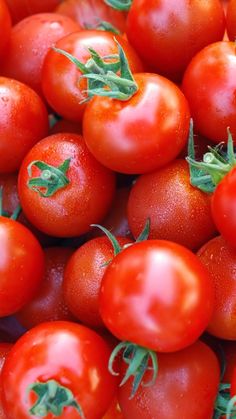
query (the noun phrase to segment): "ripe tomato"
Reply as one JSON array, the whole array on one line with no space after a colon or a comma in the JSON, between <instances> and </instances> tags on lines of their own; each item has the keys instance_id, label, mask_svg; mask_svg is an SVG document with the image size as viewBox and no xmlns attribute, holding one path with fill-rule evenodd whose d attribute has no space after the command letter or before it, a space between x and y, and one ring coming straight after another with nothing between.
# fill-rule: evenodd
<instances>
[{"instance_id":1,"label":"ripe tomato","mask_svg":"<svg viewBox=\"0 0 236 419\"><path fill-rule=\"evenodd\" d=\"M236 168L232 168L228 173L221 181L217 186L213 194L212 201L212 206L211 204L213 218L217 228L220 233L225 239L232 247L236 248L236 216L235 211L236 189Z\"/></svg>"},{"instance_id":2,"label":"ripe tomato","mask_svg":"<svg viewBox=\"0 0 236 419\"><path fill-rule=\"evenodd\" d=\"M229 39L229 40L234 41L235 41L236 35L236 1L234 0L230 0L228 3L227 11L226 16L226 28Z\"/></svg>"},{"instance_id":3,"label":"ripe tomato","mask_svg":"<svg viewBox=\"0 0 236 419\"><path fill-rule=\"evenodd\" d=\"M174 419L178 418L187 419L209 419L213 417L214 403L217 395L220 378L220 370L217 358L213 351L204 343L198 341L189 347L177 352L170 354L158 354L158 361L159 367L157 380L153 386L139 386L137 392L134 397L130 400L131 383L129 382L119 388L118 393L118 398L124 419ZM145 378L149 379L150 372L147 372Z\"/></svg>"},{"instance_id":4,"label":"ripe tomato","mask_svg":"<svg viewBox=\"0 0 236 419\"><path fill-rule=\"evenodd\" d=\"M215 290L215 301L213 315L207 329L213 335L223 339L236 340L236 321L235 317L236 307L236 254L227 244L223 238L220 236L211 240L200 249L197 254L201 261L209 272L213 282Z\"/></svg>"},{"instance_id":5,"label":"ripe tomato","mask_svg":"<svg viewBox=\"0 0 236 419\"><path fill-rule=\"evenodd\" d=\"M107 268L102 281L100 296L100 312L105 325L118 339L132 342L146 348L161 352L170 352L179 350L195 342L207 326L213 310L214 298L213 284L205 267L194 254L184 247L172 242L157 240L147 240L130 246L117 255Z\"/></svg>"},{"instance_id":6,"label":"ripe tomato","mask_svg":"<svg viewBox=\"0 0 236 419\"><path fill-rule=\"evenodd\" d=\"M149 172L163 166L175 158L186 143L188 134L190 117L187 101L178 87L167 79L155 74L143 73L134 75L139 89L128 101L123 101L106 97L95 96L88 104L83 118L83 132L85 141L92 154L105 166L122 173L133 174Z\"/></svg>"},{"instance_id":7,"label":"ripe tomato","mask_svg":"<svg viewBox=\"0 0 236 419\"><path fill-rule=\"evenodd\" d=\"M60 3L61 0L9 0L5 0L7 4L11 14L12 19L14 24L23 19L27 16L43 12L52 12L56 6Z\"/></svg>"},{"instance_id":8,"label":"ripe tomato","mask_svg":"<svg viewBox=\"0 0 236 419\"><path fill-rule=\"evenodd\" d=\"M189 248L189 249L196 250L213 236L216 231L212 218L210 196L191 186L188 165L184 160L177 160L161 169L151 173L140 176L136 183L132 187L128 203L128 221L132 233L136 238L144 226L147 219L150 218L150 231L149 238L154 239L161 239L173 241Z\"/></svg>"},{"instance_id":9,"label":"ripe tomato","mask_svg":"<svg viewBox=\"0 0 236 419\"><path fill-rule=\"evenodd\" d=\"M39 96L28 86L15 80L3 77L0 77L0 153L1 157L0 164L0 173L10 173L16 171L19 167L23 159L26 154L34 144L47 135L48 131L48 118L46 108Z\"/></svg>"},{"instance_id":10,"label":"ripe tomato","mask_svg":"<svg viewBox=\"0 0 236 419\"><path fill-rule=\"evenodd\" d=\"M219 42L208 46L198 53L193 59L186 70L182 84L183 91L188 100L195 127L202 134L216 143L227 140L227 128L229 126L234 139L236 138L236 114L235 99L236 81L235 77L236 65L235 43L231 42Z\"/></svg>"},{"instance_id":11,"label":"ripe tomato","mask_svg":"<svg viewBox=\"0 0 236 419\"><path fill-rule=\"evenodd\" d=\"M16 314L17 318L24 327L28 329L46 321L67 320L74 320L63 298L62 287L63 277L65 266L73 252L73 249L62 247L51 247L44 250L45 258L45 271L44 278L36 295Z\"/></svg>"},{"instance_id":12,"label":"ripe tomato","mask_svg":"<svg viewBox=\"0 0 236 419\"><path fill-rule=\"evenodd\" d=\"M124 419L124 417L122 413L121 412L120 407L118 403L117 398L115 398L112 403L110 407L106 413L103 417L102 419Z\"/></svg>"},{"instance_id":13,"label":"ripe tomato","mask_svg":"<svg viewBox=\"0 0 236 419\"><path fill-rule=\"evenodd\" d=\"M43 63L46 55L50 49L59 39L68 34L76 31L80 29L80 26L74 21L68 17L53 13L40 13L26 18L15 25L12 30L10 42L4 57L1 67L1 74L5 76L10 77L25 83L41 94L41 75Z\"/></svg>"},{"instance_id":14,"label":"ripe tomato","mask_svg":"<svg viewBox=\"0 0 236 419\"><path fill-rule=\"evenodd\" d=\"M85 104L79 104L85 98L86 82L79 82L79 78L81 74L77 67L64 56L52 50L47 55L44 63L42 77L42 85L44 94L51 107L60 115L69 120L81 122L85 107ZM56 47L66 51L74 56L80 61L85 64L92 56L87 48L92 48L103 57L109 55L118 53L118 49L117 44L114 39L114 34L102 31L87 30L73 33L56 42ZM142 65L136 53L126 40L117 35L116 38L124 50L132 71L137 72L142 71Z\"/></svg>"},{"instance_id":15,"label":"ripe tomato","mask_svg":"<svg viewBox=\"0 0 236 419\"><path fill-rule=\"evenodd\" d=\"M0 0L0 26L1 30L0 45L0 57L5 51L10 38L11 30L11 19L9 11L4 0Z\"/></svg>"},{"instance_id":16,"label":"ripe tomato","mask_svg":"<svg viewBox=\"0 0 236 419\"><path fill-rule=\"evenodd\" d=\"M125 14L114 9L110 7L102 0L66 0L61 2L56 9L55 12L68 16L72 18L78 22L82 28L86 29L90 27L95 27L102 21L108 22L123 33L125 30L125 22L126 24Z\"/></svg>"},{"instance_id":17,"label":"ripe tomato","mask_svg":"<svg viewBox=\"0 0 236 419\"><path fill-rule=\"evenodd\" d=\"M66 266L63 285L64 297L67 304L70 310L83 324L96 328L104 328L104 324L99 313L99 293L102 280L106 268L105 264L111 261L114 256L114 250L110 240L106 237L99 237L91 240L82 245L71 257ZM119 238L118 241L121 247L130 242L130 240L123 238Z\"/></svg>"},{"instance_id":18,"label":"ripe tomato","mask_svg":"<svg viewBox=\"0 0 236 419\"><path fill-rule=\"evenodd\" d=\"M0 252L1 256L0 273L0 316L6 316L17 311L32 298L39 286L43 278L44 270L44 254L37 240L29 230L21 224L16 221L4 217L0 217Z\"/></svg>"},{"instance_id":19,"label":"ripe tomato","mask_svg":"<svg viewBox=\"0 0 236 419\"><path fill-rule=\"evenodd\" d=\"M219 0L210 0L206 1L196 0L163 0L133 0L131 8L128 15L127 24L127 33L128 39L142 59L146 63L156 72L174 80L181 80L184 71L193 56L205 46L212 43L223 39L225 24L224 12Z\"/></svg>"},{"instance_id":20,"label":"ripe tomato","mask_svg":"<svg viewBox=\"0 0 236 419\"><path fill-rule=\"evenodd\" d=\"M224 375L222 379L223 384L224 383L231 383L231 382L236 364L236 342L234 341L219 341L222 346L223 351L225 359L225 368Z\"/></svg>"},{"instance_id":21,"label":"ripe tomato","mask_svg":"<svg viewBox=\"0 0 236 419\"><path fill-rule=\"evenodd\" d=\"M115 178L114 174L97 162L87 149L82 137L75 134L63 133L50 136L37 143L29 152L23 162L19 173L18 184L18 190L21 204L24 212L29 221L40 230L47 234L58 237L75 237L87 232L90 228L90 224L95 223L99 223L105 216L112 202L115 186ZM29 175L28 168L34 161L42 161L49 165L49 185L48 192L54 184L54 177L55 175L60 185L60 175L54 174L55 170L66 161L69 162L69 166L63 178L65 181L64 185L50 196L45 197L40 195L47 188L39 188L39 192L28 187L28 182L38 176L44 176L45 172L33 165L32 170L32 177Z\"/></svg>"},{"instance_id":22,"label":"ripe tomato","mask_svg":"<svg viewBox=\"0 0 236 419\"><path fill-rule=\"evenodd\" d=\"M0 374L3 367L3 365L7 356L11 349L13 345L9 343L0 343ZM3 410L1 399L1 396L0 398L0 418L3 419L7 419L7 418ZM0 392L2 391L1 382L1 374L0 377Z\"/></svg>"},{"instance_id":23,"label":"ripe tomato","mask_svg":"<svg viewBox=\"0 0 236 419\"><path fill-rule=\"evenodd\" d=\"M35 401L35 395L32 390L28 393L28 386L34 382L44 383L50 380L55 380L61 385L66 387L73 393L73 399L81 406L85 419L99 419L105 414L116 392L117 386L117 380L108 372L107 365L110 353L109 347L99 335L84 326L69 322L50 322L41 324L32 329L19 339L11 351L5 363L2 371L3 403L4 409L9 419L28 419L33 418L29 411ZM81 417L75 407L66 406L60 415L60 419L77 419ZM52 413L44 414L45 419L52 418ZM56 402L51 395L50 403Z\"/></svg>"}]
</instances>

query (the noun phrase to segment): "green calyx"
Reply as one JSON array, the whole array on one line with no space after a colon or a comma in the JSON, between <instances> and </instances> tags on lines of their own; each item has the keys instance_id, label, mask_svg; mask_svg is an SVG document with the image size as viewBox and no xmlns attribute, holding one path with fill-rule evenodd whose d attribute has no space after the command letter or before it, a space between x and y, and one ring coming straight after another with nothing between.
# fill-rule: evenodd
<instances>
[{"instance_id":1,"label":"green calyx","mask_svg":"<svg viewBox=\"0 0 236 419\"><path fill-rule=\"evenodd\" d=\"M94 25L90 25L86 24L84 25L86 29L93 29L105 31L111 32L117 35L120 35L120 31L110 23L106 21L98 21L98 23Z\"/></svg>"},{"instance_id":2,"label":"green calyx","mask_svg":"<svg viewBox=\"0 0 236 419\"><path fill-rule=\"evenodd\" d=\"M115 9L121 11L128 11L130 8L132 4L133 0L104 0L105 3Z\"/></svg>"},{"instance_id":3,"label":"green calyx","mask_svg":"<svg viewBox=\"0 0 236 419\"><path fill-rule=\"evenodd\" d=\"M50 165L42 161L36 160L29 164L28 168L28 174L30 178L26 185L32 190L38 193L42 197L50 197L54 195L58 190L63 188L67 186L70 182L66 175L69 168L70 162L71 159L66 159L60 166L56 167ZM32 167L36 167L41 170L40 177L32 177ZM42 189L46 190L46 192L42 192Z\"/></svg>"},{"instance_id":4,"label":"green calyx","mask_svg":"<svg viewBox=\"0 0 236 419\"><path fill-rule=\"evenodd\" d=\"M219 389L216 401L215 402L213 419L219 419L226 415L227 410L230 399L230 384L226 383L221 383L219 387Z\"/></svg>"},{"instance_id":5,"label":"green calyx","mask_svg":"<svg viewBox=\"0 0 236 419\"><path fill-rule=\"evenodd\" d=\"M193 124L191 120L188 148L188 156L186 159L189 164L190 174L190 179L191 185L196 187L205 192L210 193L214 192L215 189L218 184L225 176L236 164L236 160L235 156L232 136L228 128L228 137L227 148L226 152L222 150L222 144L217 145L216 147L212 147L208 146L209 152L205 153L201 162L195 160L194 142L193 135Z\"/></svg>"},{"instance_id":6,"label":"green calyx","mask_svg":"<svg viewBox=\"0 0 236 419\"><path fill-rule=\"evenodd\" d=\"M0 216L1 216L13 219L13 220L17 220L18 217L22 209L20 205L18 205L12 214L10 214L7 212L3 210L3 188L1 185L0 190Z\"/></svg>"},{"instance_id":7,"label":"green calyx","mask_svg":"<svg viewBox=\"0 0 236 419\"><path fill-rule=\"evenodd\" d=\"M118 54L109 55L102 58L96 51L91 48L88 49L92 57L84 64L67 52L57 48L54 48L55 51L63 55L76 65L82 74L79 79L86 78L87 80L87 89L82 92L87 94L85 99L80 102L83 103L89 101L94 95L103 96L125 101L131 98L137 91L138 87L132 76L126 56L120 44L115 40L118 46ZM120 77L115 73L120 72Z\"/></svg>"},{"instance_id":8,"label":"green calyx","mask_svg":"<svg viewBox=\"0 0 236 419\"><path fill-rule=\"evenodd\" d=\"M236 417L236 395L230 399L227 405L226 414L226 419L235 419Z\"/></svg>"},{"instance_id":9,"label":"green calyx","mask_svg":"<svg viewBox=\"0 0 236 419\"><path fill-rule=\"evenodd\" d=\"M75 408L78 412L82 419L85 419L83 412L80 406L75 399L74 395L69 389L61 385L55 380L50 380L44 383L38 382L34 383L28 387L28 394L32 391L38 396L36 403L29 409L29 413L40 417L44 417L51 413L55 416L61 416L64 408L70 406Z\"/></svg>"},{"instance_id":10,"label":"green calyx","mask_svg":"<svg viewBox=\"0 0 236 419\"><path fill-rule=\"evenodd\" d=\"M146 348L140 346L127 341L124 341L117 345L110 356L108 368L112 375L119 375L119 373L115 372L113 367L115 359L122 350L122 358L124 362L128 365L125 375L120 384L120 386L124 385L129 379L133 377L132 389L130 399L133 398L140 385L147 386L152 386L156 382L158 371L158 367L157 356L155 352ZM147 381L143 381L146 371L150 370L152 371L152 375L151 380Z\"/></svg>"}]
</instances>

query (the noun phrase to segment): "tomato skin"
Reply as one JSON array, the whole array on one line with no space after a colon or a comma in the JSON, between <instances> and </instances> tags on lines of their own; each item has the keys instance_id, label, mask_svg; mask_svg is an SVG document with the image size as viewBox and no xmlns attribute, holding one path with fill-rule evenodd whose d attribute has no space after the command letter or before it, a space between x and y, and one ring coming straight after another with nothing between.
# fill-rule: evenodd
<instances>
[{"instance_id":1,"label":"tomato skin","mask_svg":"<svg viewBox=\"0 0 236 419\"><path fill-rule=\"evenodd\" d=\"M124 419L124 418L122 414L118 403L117 398L115 398L112 403L110 407L106 413L103 417L102 419Z\"/></svg>"},{"instance_id":2,"label":"tomato skin","mask_svg":"<svg viewBox=\"0 0 236 419\"><path fill-rule=\"evenodd\" d=\"M103 97L96 96L89 102L85 111L83 122L83 132L85 141L90 151L104 166L121 173L131 174L146 173L163 166L175 158L186 143L188 134L190 117L187 101L179 88L170 81L156 74L143 73L134 75L139 89L128 101L124 101ZM165 123L168 118L168 124Z\"/></svg>"},{"instance_id":3,"label":"tomato skin","mask_svg":"<svg viewBox=\"0 0 236 419\"><path fill-rule=\"evenodd\" d=\"M60 0L25 0L5 0L8 6L14 24L15 24L26 17L37 13L48 12L53 12L54 8L60 3Z\"/></svg>"},{"instance_id":4,"label":"tomato skin","mask_svg":"<svg viewBox=\"0 0 236 419\"><path fill-rule=\"evenodd\" d=\"M2 56L6 49L8 43L10 39L11 29L11 19L9 11L4 0L0 0L0 26L1 30L0 47L0 56Z\"/></svg>"},{"instance_id":5,"label":"tomato skin","mask_svg":"<svg viewBox=\"0 0 236 419\"><path fill-rule=\"evenodd\" d=\"M228 5L226 15L226 28L229 39L229 40L234 41L236 37L236 1L234 0L230 0L228 3Z\"/></svg>"},{"instance_id":6,"label":"tomato skin","mask_svg":"<svg viewBox=\"0 0 236 419\"><path fill-rule=\"evenodd\" d=\"M46 108L39 96L28 86L15 80L2 77L0 77L0 152L1 156L0 167L0 173L10 173L16 171L19 167L25 155L34 144L42 138L47 135L48 129L48 118ZM11 152L14 148L14 153Z\"/></svg>"},{"instance_id":7,"label":"tomato skin","mask_svg":"<svg viewBox=\"0 0 236 419\"><path fill-rule=\"evenodd\" d=\"M79 79L81 72L65 57L52 50L47 55L44 63L42 77L42 86L45 97L52 108L60 115L69 120L81 122L86 105L80 103L86 95L82 92L86 89L86 81L79 83ZM87 48L91 47L102 56L106 56L112 54L117 54L118 50L113 33L96 30L83 30L85 31L76 32L61 39L56 43L56 47L64 50L71 54L85 64L91 56ZM120 36L116 34L116 40L120 43L126 54L132 72L140 72L143 68L139 58L129 43Z\"/></svg>"},{"instance_id":8,"label":"tomato skin","mask_svg":"<svg viewBox=\"0 0 236 419\"><path fill-rule=\"evenodd\" d=\"M0 343L0 374L3 367L5 360L13 345L10 343ZM7 419L7 418L3 410L2 403L0 399L0 418L3 419ZM0 376L0 392L2 392L1 381L1 373Z\"/></svg>"},{"instance_id":9,"label":"tomato skin","mask_svg":"<svg viewBox=\"0 0 236 419\"><path fill-rule=\"evenodd\" d=\"M1 66L1 74L7 77L13 78L27 84L31 87L42 96L41 83L43 62L47 53L56 42L61 38L72 32L80 30L80 26L74 21L68 17L53 13L40 13L28 17L16 24L12 29L10 42L8 48Z\"/></svg>"},{"instance_id":10,"label":"tomato skin","mask_svg":"<svg viewBox=\"0 0 236 419\"><path fill-rule=\"evenodd\" d=\"M90 224L100 222L106 214L112 202L115 188L115 177L113 173L97 162L87 149L82 137L75 134L63 133L50 136L37 143L29 152L23 162L19 173L18 184L18 191L22 207L26 216L32 224L45 233L57 237L76 237L90 230ZM27 168L29 164L36 160L41 160L52 166L56 167L63 163L67 158L71 158L70 164L67 174L70 184L59 190L52 196L48 198L41 197L38 193L28 188L27 183L29 179ZM40 172L37 168L33 167L32 176L38 176Z\"/></svg>"},{"instance_id":11,"label":"tomato skin","mask_svg":"<svg viewBox=\"0 0 236 419\"><path fill-rule=\"evenodd\" d=\"M37 293L16 315L17 318L24 327L28 329L33 327L43 322L61 320L72 320L74 319L67 306L63 298L62 287L63 277L65 266L73 252L74 249L62 247L52 247L44 249L45 259L45 272L43 280Z\"/></svg>"},{"instance_id":12,"label":"tomato skin","mask_svg":"<svg viewBox=\"0 0 236 419\"><path fill-rule=\"evenodd\" d=\"M0 246L1 261L0 270L0 317L12 314L18 310L32 298L40 284L42 280L44 271L44 254L37 240L28 229L16 221L4 217L0 217L0 233L1 237Z\"/></svg>"},{"instance_id":13,"label":"tomato skin","mask_svg":"<svg viewBox=\"0 0 236 419\"><path fill-rule=\"evenodd\" d=\"M139 418L148 419L175 419L179 417L186 419L209 419L213 418L214 403L217 395L220 378L220 367L216 356L212 350L202 342L198 341L189 347L177 352L169 354L158 354L158 365L159 363L158 376L156 382L153 386L139 386L136 394L131 400L129 397L131 390L131 381L120 387L118 391L118 398L124 419L135 419ZM149 380L150 372L146 373L146 380ZM210 380L205 380L207 375Z\"/></svg>"},{"instance_id":14,"label":"tomato skin","mask_svg":"<svg viewBox=\"0 0 236 419\"><path fill-rule=\"evenodd\" d=\"M178 0L178 4L175 0L134 0L128 14L127 23L127 33L128 39L142 59L155 72L174 80L181 80L184 71L193 56L205 46L212 43L223 39L225 24L223 8L218 0L209 0L205 3L200 0Z\"/></svg>"},{"instance_id":15,"label":"tomato skin","mask_svg":"<svg viewBox=\"0 0 236 419\"><path fill-rule=\"evenodd\" d=\"M199 250L197 254L201 261L205 266L211 276L215 290L215 301L213 314L210 322L207 328L208 332L219 338L223 339L236 340L236 320L234 314L236 310L236 256L234 251L228 246L223 237L219 236L209 241Z\"/></svg>"},{"instance_id":16,"label":"tomato skin","mask_svg":"<svg viewBox=\"0 0 236 419\"><path fill-rule=\"evenodd\" d=\"M193 119L195 127L200 133L213 141L217 143L223 140L227 142L227 128L229 127L234 139L236 138L236 117L235 98L236 82L235 78L236 62L235 58L236 54L235 49L235 44L232 42L219 42L208 46L201 51L193 58L184 75L182 87L184 93L188 101Z\"/></svg>"},{"instance_id":17,"label":"tomato skin","mask_svg":"<svg viewBox=\"0 0 236 419\"><path fill-rule=\"evenodd\" d=\"M36 381L44 382L48 380L53 379L70 389L83 410L86 419L99 419L105 413L115 394L117 386L117 380L108 372L107 365L110 353L109 347L101 337L90 329L72 322L50 322L41 324L32 329L19 339L11 351L5 363L2 371L3 389L3 405L9 419L29 419L33 417L27 412L34 402L31 395L27 398L27 386ZM61 419L79 419L79 414L73 407L64 408ZM54 415L48 414L44 419L51 419Z\"/></svg>"},{"instance_id":18,"label":"tomato skin","mask_svg":"<svg viewBox=\"0 0 236 419\"><path fill-rule=\"evenodd\" d=\"M172 242L157 240L147 240L128 247L115 257L108 267L103 278L100 293L100 312L105 325L118 339L132 342L141 346L160 352L170 352L179 350L193 343L201 334L208 325L213 310L214 294L212 283L207 270L194 254L184 247Z\"/></svg>"},{"instance_id":19,"label":"tomato skin","mask_svg":"<svg viewBox=\"0 0 236 419\"><path fill-rule=\"evenodd\" d=\"M114 9L110 7L102 0L67 0L62 2L56 8L55 12L68 16L72 18L78 22L82 28L86 29L90 27L95 27L99 22L104 21L111 23L115 27L122 32L124 32L126 23L125 14Z\"/></svg>"},{"instance_id":20,"label":"tomato skin","mask_svg":"<svg viewBox=\"0 0 236 419\"><path fill-rule=\"evenodd\" d=\"M95 328L103 328L105 327L99 313L99 293L102 280L106 268L105 264L114 258L114 250L112 244L106 236L101 237L90 240L76 250L67 263L64 275L63 288L65 300L71 312L85 325ZM125 238L117 238L121 247L130 242L130 240Z\"/></svg>"},{"instance_id":21,"label":"tomato skin","mask_svg":"<svg viewBox=\"0 0 236 419\"><path fill-rule=\"evenodd\" d=\"M190 181L189 170L187 162L183 160L176 160L160 170L151 173L143 175L138 178L131 190L128 203L128 220L131 231L134 237L138 237L145 224L146 220L150 218L150 239L160 239L173 241L187 247L192 250L196 250L213 236L216 230L211 214L211 205L210 196L191 186Z\"/></svg>"}]
</instances>

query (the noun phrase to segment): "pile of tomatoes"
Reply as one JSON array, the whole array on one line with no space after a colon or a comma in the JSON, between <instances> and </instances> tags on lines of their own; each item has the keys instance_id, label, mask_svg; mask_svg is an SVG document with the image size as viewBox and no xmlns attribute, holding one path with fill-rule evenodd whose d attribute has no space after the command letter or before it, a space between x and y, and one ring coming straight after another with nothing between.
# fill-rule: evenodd
<instances>
[{"instance_id":1,"label":"pile of tomatoes","mask_svg":"<svg viewBox=\"0 0 236 419\"><path fill-rule=\"evenodd\" d=\"M5 419L152 419L236 419L236 156L236 0L0 0L0 418Z\"/></svg>"}]
</instances>

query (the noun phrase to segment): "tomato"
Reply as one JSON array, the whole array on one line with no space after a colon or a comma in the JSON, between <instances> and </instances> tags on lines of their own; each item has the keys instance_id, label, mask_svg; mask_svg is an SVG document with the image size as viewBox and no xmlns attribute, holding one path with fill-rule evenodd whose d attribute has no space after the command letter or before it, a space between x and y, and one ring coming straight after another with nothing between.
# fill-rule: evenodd
<instances>
[{"instance_id":1,"label":"tomato","mask_svg":"<svg viewBox=\"0 0 236 419\"><path fill-rule=\"evenodd\" d=\"M142 73L135 75L135 80L138 86L138 90L128 101L123 101L106 97L95 96L88 104L83 118L83 133L86 144L94 157L105 166L116 171L129 174L135 174L149 172L163 166L175 158L186 143L188 134L190 116L187 102L179 88L167 79L155 74Z\"/></svg>"},{"instance_id":2,"label":"tomato","mask_svg":"<svg viewBox=\"0 0 236 419\"><path fill-rule=\"evenodd\" d=\"M61 2L58 6L55 11L58 13L68 16L74 19L79 23L82 28L86 29L90 27L95 27L102 21L108 22L116 28L122 32L124 32L125 28L125 17L124 13L118 11L113 9L106 4L103 0L66 0Z\"/></svg>"},{"instance_id":3,"label":"tomato","mask_svg":"<svg viewBox=\"0 0 236 419\"><path fill-rule=\"evenodd\" d=\"M0 26L1 30L0 45L0 57L5 51L8 43L10 39L11 29L11 19L9 11L4 0L0 0Z\"/></svg>"},{"instance_id":4,"label":"tomato","mask_svg":"<svg viewBox=\"0 0 236 419\"><path fill-rule=\"evenodd\" d=\"M234 369L233 375L231 383L231 395L232 397L236 395L236 370Z\"/></svg>"},{"instance_id":5,"label":"tomato","mask_svg":"<svg viewBox=\"0 0 236 419\"><path fill-rule=\"evenodd\" d=\"M214 403L217 395L220 378L220 370L217 358L213 351L203 342L198 341L189 347L175 353L167 354L158 354L158 362L159 366L157 379L154 385L150 386L139 386L137 392L134 397L130 400L131 383L129 382L119 388L118 397L124 419L174 419L178 418L189 419L209 419L213 418ZM146 381L149 378L150 372L146 372Z\"/></svg>"},{"instance_id":6,"label":"tomato","mask_svg":"<svg viewBox=\"0 0 236 419\"><path fill-rule=\"evenodd\" d=\"M236 138L236 119L235 96L236 82L235 78L236 62L235 44L232 42L219 42L208 46L198 53L193 59L186 70L183 81L183 91L189 103L195 127L200 133L216 143L227 140L227 127L229 127L234 138Z\"/></svg>"},{"instance_id":7,"label":"tomato","mask_svg":"<svg viewBox=\"0 0 236 419\"><path fill-rule=\"evenodd\" d=\"M181 80L184 71L193 56L204 47L216 41L221 41L223 38L225 23L224 12L219 0L210 0L202 2L201 0L168 0L133 0L131 8L128 15L127 24L127 33L128 39L144 62L148 64L153 71L175 80Z\"/></svg>"},{"instance_id":8,"label":"tomato","mask_svg":"<svg viewBox=\"0 0 236 419\"><path fill-rule=\"evenodd\" d=\"M211 205L210 196L191 186L188 165L184 160L177 160L157 171L140 176L136 182L132 187L128 203L128 221L132 233L136 238L144 226L147 219L150 218L150 231L149 238L170 240L185 246L192 250L196 250L213 236L216 230L211 215Z\"/></svg>"},{"instance_id":9,"label":"tomato","mask_svg":"<svg viewBox=\"0 0 236 419\"><path fill-rule=\"evenodd\" d=\"M28 17L16 24L12 30L11 35L10 43L1 66L1 73L2 75L16 79L27 84L42 95L41 86L41 75L43 63L46 55L50 49L59 39L68 34L76 31L80 29L78 24L68 17L53 13L41 13Z\"/></svg>"},{"instance_id":10,"label":"tomato","mask_svg":"<svg viewBox=\"0 0 236 419\"><path fill-rule=\"evenodd\" d=\"M99 293L102 280L106 267L106 263L108 263L114 258L114 250L110 240L106 237L99 237L86 242L72 255L66 266L63 285L64 297L67 304L70 310L83 324L96 328L104 328L104 324L99 313ZM130 242L130 240L123 238L119 238L118 241L121 247Z\"/></svg>"},{"instance_id":11,"label":"tomato","mask_svg":"<svg viewBox=\"0 0 236 419\"><path fill-rule=\"evenodd\" d=\"M28 86L12 79L0 77L0 153L1 157L0 166L0 173L8 173L16 171L19 167L25 155L36 142L47 135L48 129L48 118L46 108L39 96Z\"/></svg>"},{"instance_id":12,"label":"tomato","mask_svg":"<svg viewBox=\"0 0 236 419\"><path fill-rule=\"evenodd\" d=\"M47 234L58 237L75 237L87 232L90 228L90 224L95 223L99 223L105 216L112 202L115 186L115 178L114 174L97 162L87 149L82 137L75 134L63 133L50 136L37 143L29 152L23 162L19 173L18 184L18 190L21 204L24 212L29 221L40 230ZM34 165L34 161L42 161L46 163L46 170L49 170L49 178L48 189L39 187L38 191L33 189L28 186L28 182L36 177L44 177L45 172ZM63 163L68 165L66 173L62 175L65 182L63 186L60 184L62 172L58 174L57 170ZM59 189L53 192L51 196L41 196L41 193L47 194L54 185L54 177L56 177L59 187ZM33 162L32 176L29 175L28 168Z\"/></svg>"},{"instance_id":13,"label":"tomato","mask_svg":"<svg viewBox=\"0 0 236 419\"><path fill-rule=\"evenodd\" d=\"M43 12L52 12L56 6L60 3L61 0L9 0L5 0L7 4L11 14L14 23L16 23L21 20L27 16Z\"/></svg>"},{"instance_id":14,"label":"tomato","mask_svg":"<svg viewBox=\"0 0 236 419\"><path fill-rule=\"evenodd\" d=\"M235 314L236 308L236 257L235 253L227 244L223 238L220 236L213 239L207 243L199 250L197 254L201 261L205 266L211 276L215 289L215 302L213 315L207 329L213 335L223 339L236 340L236 332L235 328L236 324Z\"/></svg>"},{"instance_id":15,"label":"tomato","mask_svg":"<svg viewBox=\"0 0 236 419\"><path fill-rule=\"evenodd\" d=\"M50 248L44 249L45 259L45 271L44 278L37 293L16 315L21 324L28 329L41 323L46 321L65 320L74 320L64 300L62 290L62 283L65 266L73 252L73 249L62 247L52 247Z\"/></svg>"},{"instance_id":16,"label":"tomato","mask_svg":"<svg viewBox=\"0 0 236 419\"><path fill-rule=\"evenodd\" d=\"M213 194L212 201L212 206L211 204L213 218L217 228L220 233L231 246L236 247L236 218L235 214L236 186L236 168L234 168L227 173L217 186Z\"/></svg>"},{"instance_id":17,"label":"tomato","mask_svg":"<svg viewBox=\"0 0 236 419\"><path fill-rule=\"evenodd\" d=\"M52 50L47 55L44 63L42 77L42 85L44 94L51 107L60 115L69 120L80 122L84 112L85 104L79 104L85 97L84 91L87 85L85 81L81 83L78 81L81 74L77 67L64 56ZM56 43L56 47L66 51L74 56L80 61L85 64L92 56L87 48L92 48L103 57L112 54L117 54L118 50L117 44L114 39L114 34L108 32L100 31L87 30L74 33L60 40ZM137 72L142 71L142 65L136 53L126 40L117 35L115 39L120 43L126 54L132 71Z\"/></svg>"},{"instance_id":18,"label":"tomato","mask_svg":"<svg viewBox=\"0 0 236 419\"><path fill-rule=\"evenodd\" d=\"M229 40L234 41L235 41L236 35L236 1L234 0L230 0L228 3L227 11L226 16L226 28L229 39Z\"/></svg>"},{"instance_id":19,"label":"tomato","mask_svg":"<svg viewBox=\"0 0 236 419\"><path fill-rule=\"evenodd\" d=\"M196 256L186 248L172 242L157 240L147 240L130 246L117 255L109 265L103 277L100 294L100 312L105 325L118 339L132 342L138 345L160 352L170 352L179 350L193 343L201 334L208 325L213 309L214 297L212 281L206 269Z\"/></svg>"},{"instance_id":20,"label":"tomato","mask_svg":"<svg viewBox=\"0 0 236 419\"><path fill-rule=\"evenodd\" d=\"M124 419L124 418L121 412L120 407L117 401L117 398L115 398L112 403L110 407L106 413L103 417L102 419Z\"/></svg>"},{"instance_id":21,"label":"tomato","mask_svg":"<svg viewBox=\"0 0 236 419\"><path fill-rule=\"evenodd\" d=\"M105 341L97 334L84 326L69 322L50 322L41 324L32 329L19 339L11 351L5 363L2 371L3 393L3 403L8 419L29 419L36 416L30 414L29 410L35 401L35 395L32 390L28 393L28 386L34 382L44 383L50 380L54 380L72 392L73 398L80 405L86 419L99 419L104 415L116 393L117 381L108 371L107 367L110 351ZM60 419L77 419L81 417L75 407L64 407ZM44 415L45 419L55 416L49 413ZM57 401L51 397L51 404Z\"/></svg>"},{"instance_id":22,"label":"tomato","mask_svg":"<svg viewBox=\"0 0 236 419\"><path fill-rule=\"evenodd\" d=\"M1 372L3 365L7 356L13 345L9 343L0 343L0 372ZM0 418L3 419L7 419L7 418L3 410L2 404L0 400ZM1 374L0 376L0 392L1 390Z\"/></svg>"},{"instance_id":23,"label":"tomato","mask_svg":"<svg viewBox=\"0 0 236 419\"><path fill-rule=\"evenodd\" d=\"M44 271L44 254L37 240L28 229L16 221L4 217L0 217L0 252L1 256L0 275L0 316L6 316L15 312L18 310L31 299L37 290L42 280Z\"/></svg>"},{"instance_id":24,"label":"tomato","mask_svg":"<svg viewBox=\"0 0 236 419\"><path fill-rule=\"evenodd\" d=\"M224 383L231 383L235 366L236 364L236 342L234 341L221 341L223 352L225 359L225 368L224 375L222 379L223 384Z\"/></svg>"}]
</instances>

